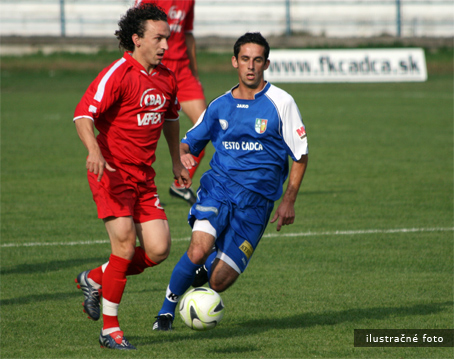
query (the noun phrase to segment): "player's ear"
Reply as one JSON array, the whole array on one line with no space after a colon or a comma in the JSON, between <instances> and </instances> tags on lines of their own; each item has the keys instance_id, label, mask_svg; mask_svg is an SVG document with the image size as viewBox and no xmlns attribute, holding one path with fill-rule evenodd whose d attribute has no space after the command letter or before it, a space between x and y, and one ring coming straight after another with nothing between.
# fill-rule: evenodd
<instances>
[{"instance_id":1,"label":"player's ear","mask_svg":"<svg viewBox=\"0 0 454 359\"><path fill-rule=\"evenodd\" d=\"M135 46L136 47L140 47L141 42L141 38L136 34L133 34L132 36L132 40Z\"/></svg>"},{"instance_id":2,"label":"player's ear","mask_svg":"<svg viewBox=\"0 0 454 359\"><path fill-rule=\"evenodd\" d=\"M270 60L268 60L270 59L266 60L266 64L265 65L264 70L267 70L270 64Z\"/></svg>"},{"instance_id":3,"label":"player's ear","mask_svg":"<svg viewBox=\"0 0 454 359\"><path fill-rule=\"evenodd\" d=\"M236 57L234 56L232 56L232 66L237 69L238 69L238 62Z\"/></svg>"}]
</instances>

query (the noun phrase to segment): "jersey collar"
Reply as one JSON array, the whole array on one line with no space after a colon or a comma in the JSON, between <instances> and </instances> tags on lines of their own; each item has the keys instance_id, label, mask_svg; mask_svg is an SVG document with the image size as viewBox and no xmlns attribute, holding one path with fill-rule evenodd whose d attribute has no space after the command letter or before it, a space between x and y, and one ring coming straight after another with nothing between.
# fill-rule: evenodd
<instances>
[{"instance_id":1,"label":"jersey collar","mask_svg":"<svg viewBox=\"0 0 454 359\"><path fill-rule=\"evenodd\" d=\"M266 84L262 90L255 94L254 95L254 99L257 99L264 95L267 92L271 85L268 81L264 81L266 82ZM237 88L239 85L238 83L236 86L232 87L230 91L230 94L234 99L233 94L233 90ZM235 99L238 100L240 99Z\"/></svg>"},{"instance_id":2,"label":"jersey collar","mask_svg":"<svg viewBox=\"0 0 454 359\"><path fill-rule=\"evenodd\" d=\"M149 76L153 75L155 71L157 66L156 66L150 74L148 74L144 67L136 60L132 57L132 52L126 51L125 50L124 56L123 56L128 63L139 71L143 74L147 76Z\"/></svg>"}]
</instances>

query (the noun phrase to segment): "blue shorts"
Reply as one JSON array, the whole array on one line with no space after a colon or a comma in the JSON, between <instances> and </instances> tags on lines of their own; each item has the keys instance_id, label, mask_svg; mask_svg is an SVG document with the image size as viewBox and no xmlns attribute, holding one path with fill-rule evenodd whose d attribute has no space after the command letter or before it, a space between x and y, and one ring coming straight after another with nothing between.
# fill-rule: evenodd
<instances>
[{"instance_id":1,"label":"blue shorts","mask_svg":"<svg viewBox=\"0 0 454 359\"><path fill-rule=\"evenodd\" d=\"M188 217L189 224L193 227L195 220L208 220L216 231L216 240L215 244L218 251L229 257L243 273L246 268L265 230L274 206L274 202L231 181L224 183L225 177L221 177L210 170L203 175L200 181L200 186L197 192L198 198L196 203L191 207Z\"/></svg>"}]
</instances>

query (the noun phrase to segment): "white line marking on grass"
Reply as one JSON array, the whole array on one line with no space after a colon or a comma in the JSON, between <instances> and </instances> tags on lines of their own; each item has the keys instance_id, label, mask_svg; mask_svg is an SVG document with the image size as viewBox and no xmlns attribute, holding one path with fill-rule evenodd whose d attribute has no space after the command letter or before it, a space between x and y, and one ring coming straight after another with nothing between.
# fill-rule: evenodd
<instances>
[{"instance_id":1,"label":"white line marking on grass","mask_svg":"<svg viewBox=\"0 0 454 359\"><path fill-rule=\"evenodd\" d=\"M283 237L311 236L332 235L356 235L360 234L395 233L403 233L426 232L451 231L454 231L454 228L405 228L401 229L383 229L361 230L342 231L320 232L307 232L295 233L279 234L277 233L273 234L269 234L262 236L265 238L270 237L268 238L278 237L282 236Z\"/></svg>"},{"instance_id":2,"label":"white line marking on grass","mask_svg":"<svg viewBox=\"0 0 454 359\"><path fill-rule=\"evenodd\" d=\"M15 247L29 247L50 246L66 246L83 245L102 244L109 243L109 240L88 240L88 241L66 242L42 242L20 243L9 243L3 244L2 243L1 248Z\"/></svg>"},{"instance_id":3,"label":"white line marking on grass","mask_svg":"<svg viewBox=\"0 0 454 359\"><path fill-rule=\"evenodd\" d=\"M427 232L439 232L454 231L454 227L442 228L414 228L392 229L380 229L362 230L340 231L314 232L286 233L287 234L281 233L267 234L262 237L264 238L287 237L298 237L317 236L350 235L373 234L382 233L386 234L391 233L404 233ZM58 246L66 246L85 245L102 244L109 243L109 240L86 240L88 241L66 242L42 242L20 243L5 243L0 246L1 248L22 247ZM171 241L189 241L191 237L183 237L185 238L174 239Z\"/></svg>"}]
</instances>

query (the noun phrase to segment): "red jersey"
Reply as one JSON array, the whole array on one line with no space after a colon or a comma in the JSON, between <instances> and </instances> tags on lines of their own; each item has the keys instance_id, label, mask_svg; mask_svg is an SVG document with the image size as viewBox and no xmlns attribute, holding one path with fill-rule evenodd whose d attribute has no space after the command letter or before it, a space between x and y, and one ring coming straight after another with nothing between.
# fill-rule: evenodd
<instances>
[{"instance_id":1,"label":"red jersey","mask_svg":"<svg viewBox=\"0 0 454 359\"><path fill-rule=\"evenodd\" d=\"M156 66L152 73L148 74L140 63L133 58L130 53L126 52L123 57L104 69L90 85L75 110L74 120L83 117L94 119L94 124L99 133L97 140L106 161L114 167L120 167L124 165L143 166L150 167L155 160L155 152L162 129L164 120L178 120L180 107L176 97L177 86L174 74L163 65Z\"/></svg>"},{"instance_id":2,"label":"red jersey","mask_svg":"<svg viewBox=\"0 0 454 359\"><path fill-rule=\"evenodd\" d=\"M135 0L135 6L137 6L141 3L154 3L164 10L168 17L168 22L171 32L170 38L168 42L169 48L165 53L163 60L164 64L166 59L177 60L183 60L188 59L187 52L187 48L185 40L185 33L193 31L194 19L194 10L195 0Z\"/></svg>"}]
</instances>

